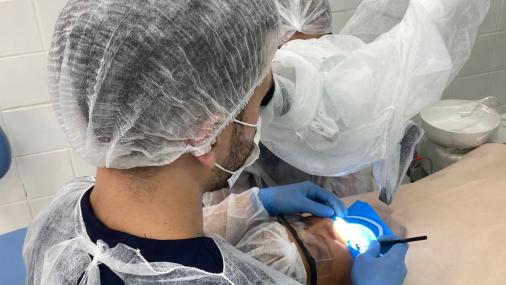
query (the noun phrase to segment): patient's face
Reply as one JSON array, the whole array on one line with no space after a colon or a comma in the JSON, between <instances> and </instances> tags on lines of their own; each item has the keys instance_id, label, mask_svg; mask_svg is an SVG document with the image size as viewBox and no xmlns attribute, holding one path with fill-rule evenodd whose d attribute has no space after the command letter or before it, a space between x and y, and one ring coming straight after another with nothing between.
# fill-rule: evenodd
<instances>
[{"instance_id":1,"label":"patient's face","mask_svg":"<svg viewBox=\"0 0 506 285\"><path fill-rule=\"evenodd\" d=\"M315 35L307 34L299 32L294 33L291 37L287 39L279 46L277 47L279 48L284 44L285 44L290 41L295 40L302 40L317 39L323 36L323 34L321 35Z\"/></svg>"},{"instance_id":2,"label":"patient's face","mask_svg":"<svg viewBox=\"0 0 506 285\"><path fill-rule=\"evenodd\" d=\"M335 232L332 220L328 219L313 217L303 218L300 222L304 224L304 229L298 229L299 236L302 240L315 259L317 264L318 280L318 285L335 284L352 284L351 279L351 272L353 261L348 249L345 241Z\"/></svg>"}]
</instances>

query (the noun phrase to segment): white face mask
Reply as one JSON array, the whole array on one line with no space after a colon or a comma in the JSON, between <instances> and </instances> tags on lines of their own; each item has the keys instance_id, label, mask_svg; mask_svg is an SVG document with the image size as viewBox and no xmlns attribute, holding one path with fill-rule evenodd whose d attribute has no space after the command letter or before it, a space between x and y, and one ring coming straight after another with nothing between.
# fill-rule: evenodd
<instances>
[{"instance_id":1,"label":"white face mask","mask_svg":"<svg viewBox=\"0 0 506 285\"><path fill-rule=\"evenodd\" d=\"M214 165L219 169L231 175L227 182L230 188L234 185L245 168L250 166L259 158L260 150L259 145L261 129L261 119L259 116L257 124L249 124L238 120L234 120L234 122L248 127L256 128L256 132L253 141L254 144L251 152L243 164L239 169L235 171L231 171L225 168L217 163Z\"/></svg>"}]
</instances>

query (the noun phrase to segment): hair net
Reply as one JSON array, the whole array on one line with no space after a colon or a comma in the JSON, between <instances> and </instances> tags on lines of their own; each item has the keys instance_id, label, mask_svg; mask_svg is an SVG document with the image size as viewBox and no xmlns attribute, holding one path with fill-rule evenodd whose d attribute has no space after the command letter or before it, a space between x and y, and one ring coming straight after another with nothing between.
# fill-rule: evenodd
<instances>
[{"instance_id":1,"label":"hair net","mask_svg":"<svg viewBox=\"0 0 506 285\"><path fill-rule=\"evenodd\" d=\"M313 35L322 35L332 33L332 21L331 10L327 0L276 0L278 8L283 24L283 31L284 33L281 44L285 42L297 32Z\"/></svg>"},{"instance_id":2,"label":"hair net","mask_svg":"<svg viewBox=\"0 0 506 285\"><path fill-rule=\"evenodd\" d=\"M285 275L241 252L216 234L220 232L226 233L232 237L240 237L257 224L269 219L268 214L258 197L258 189L253 189L240 195L232 195L223 203L215 207L204 215L204 222L209 224L218 232L213 232L209 235L215 242L221 253L223 260L223 272L219 274L209 273L199 269L169 262L151 262L146 260L140 251L125 244L119 244L112 248L100 239L96 244L91 241L86 232L85 225L81 215L80 200L84 193L95 184L92 178L78 178L65 185L56 195L54 199L34 220L28 231L23 251L27 274L27 284L49 284L54 285L67 284L100 285L100 274L99 267L106 266L128 285L139 284L174 284L178 285L203 284L300 284Z\"/></svg>"},{"instance_id":3,"label":"hair net","mask_svg":"<svg viewBox=\"0 0 506 285\"><path fill-rule=\"evenodd\" d=\"M62 11L57 21L49 55L50 91L57 116L72 146L83 159L95 166L124 169L138 167L167 165L185 153L200 155L207 152L219 133L242 109L270 69L270 63L276 50L281 28L275 5L272 1L200 0L179 1L171 0L71 0Z\"/></svg>"}]
</instances>

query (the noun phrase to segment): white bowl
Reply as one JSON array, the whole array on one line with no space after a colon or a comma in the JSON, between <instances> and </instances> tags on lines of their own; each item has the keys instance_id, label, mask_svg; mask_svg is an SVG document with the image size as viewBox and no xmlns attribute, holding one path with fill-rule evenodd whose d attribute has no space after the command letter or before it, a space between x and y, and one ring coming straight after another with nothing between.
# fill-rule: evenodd
<instances>
[{"instance_id":1,"label":"white bowl","mask_svg":"<svg viewBox=\"0 0 506 285\"><path fill-rule=\"evenodd\" d=\"M422 125L427 137L434 142L444 146L464 149L476 147L486 142L487 140L499 126L501 121L499 114L493 109L477 101L459 100L442 100L423 110L420 114L422 121Z\"/></svg>"}]
</instances>

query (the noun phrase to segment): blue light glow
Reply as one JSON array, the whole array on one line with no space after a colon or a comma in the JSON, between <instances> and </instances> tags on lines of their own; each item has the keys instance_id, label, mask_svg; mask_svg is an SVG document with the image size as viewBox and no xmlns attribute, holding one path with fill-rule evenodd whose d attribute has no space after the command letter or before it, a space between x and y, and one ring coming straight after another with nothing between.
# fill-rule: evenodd
<instances>
[{"instance_id":1,"label":"blue light glow","mask_svg":"<svg viewBox=\"0 0 506 285\"><path fill-rule=\"evenodd\" d=\"M355 256L366 251L368 248L371 241L376 240L379 233L382 229L375 228L377 223L371 223L371 221L367 219L363 220L364 218L359 219L355 217L355 220L362 221L362 223L358 223L347 221L341 218L337 218L334 222L334 228L337 233L346 241L352 255ZM367 223L368 226L363 225ZM371 224L373 229L370 228Z\"/></svg>"}]
</instances>

